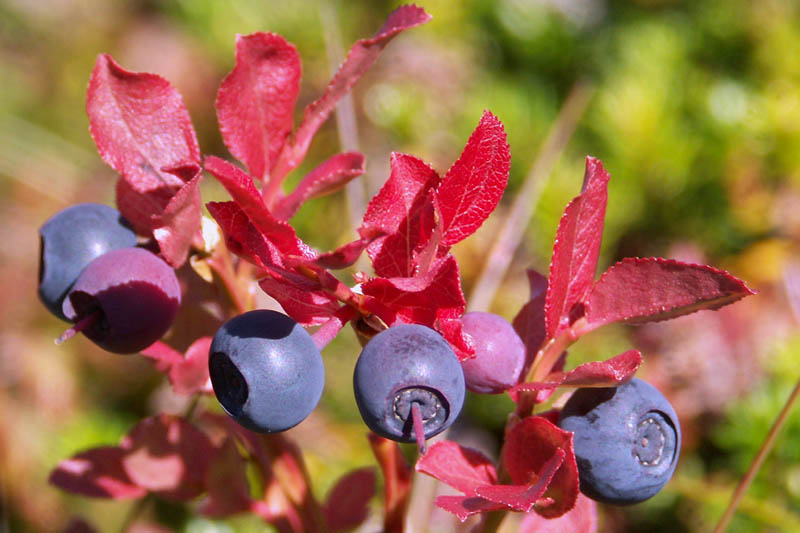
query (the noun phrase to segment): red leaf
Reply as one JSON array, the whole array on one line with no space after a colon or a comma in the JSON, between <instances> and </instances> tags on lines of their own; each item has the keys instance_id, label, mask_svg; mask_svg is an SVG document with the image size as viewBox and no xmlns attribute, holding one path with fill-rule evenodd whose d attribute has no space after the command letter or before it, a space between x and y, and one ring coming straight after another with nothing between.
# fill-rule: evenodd
<instances>
[{"instance_id":1,"label":"red leaf","mask_svg":"<svg viewBox=\"0 0 800 533\"><path fill-rule=\"evenodd\" d=\"M314 262L318 266L328 269L337 270L346 268L356 263L363 252L372 241L370 238L362 238L341 246L335 250L318 255Z\"/></svg>"},{"instance_id":2,"label":"red leaf","mask_svg":"<svg viewBox=\"0 0 800 533\"><path fill-rule=\"evenodd\" d=\"M579 493L574 508L557 518L546 518L535 512L528 513L523 520L519 530L520 533L563 533L568 532L597 533L597 505L593 500Z\"/></svg>"},{"instance_id":3,"label":"red leaf","mask_svg":"<svg viewBox=\"0 0 800 533\"><path fill-rule=\"evenodd\" d=\"M550 273L545 306L547 335L550 339L567 327L584 313L580 308L580 304L584 303L593 284L602 237L607 199L607 185L609 178L600 161L591 157L586 158L586 170L582 192L568 204L561 219L557 232L550 268Z\"/></svg>"},{"instance_id":4,"label":"red leaf","mask_svg":"<svg viewBox=\"0 0 800 533\"><path fill-rule=\"evenodd\" d=\"M347 531L355 528L362 524L368 515L369 503L375 492L375 474L373 468L362 468L351 472L339 479L328 495L323 508L323 513L328 527L332 533Z\"/></svg>"},{"instance_id":5,"label":"red leaf","mask_svg":"<svg viewBox=\"0 0 800 533\"><path fill-rule=\"evenodd\" d=\"M78 454L69 459L63 460L51 473L49 479L50 483L66 491L88 497L117 499L118 500L140 498L146 495L147 491L132 481L123 468L121 463L125 452L117 447L99 447Z\"/></svg>"},{"instance_id":6,"label":"red leaf","mask_svg":"<svg viewBox=\"0 0 800 533\"><path fill-rule=\"evenodd\" d=\"M642 357L640 352L636 350L629 350L608 360L585 363L568 372L554 372L547 376L546 381L540 382L522 383L517 385L508 391L514 401L517 401L518 392L524 391L528 392L553 389L559 386L584 387L615 387L632 379L642 362Z\"/></svg>"},{"instance_id":7,"label":"red leaf","mask_svg":"<svg viewBox=\"0 0 800 533\"><path fill-rule=\"evenodd\" d=\"M136 232L141 235L149 236L154 228L153 223L163 212L173 196L179 191L182 185L173 184L156 187L144 192L138 190L124 177L120 177L116 184L115 194L117 207L121 213L131 224Z\"/></svg>"},{"instance_id":8,"label":"red leaf","mask_svg":"<svg viewBox=\"0 0 800 533\"><path fill-rule=\"evenodd\" d=\"M565 452L561 449L556 449L550 459L543 465L536 482L530 485L489 485L478 487L476 491L477 495L490 501L505 505L517 511L528 512L538 503L549 486L556 472L562 464L565 458Z\"/></svg>"},{"instance_id":9,"label":"red leaf","mask_svg":"<svg viewBox=\"0 0 800 533\"><path fill-rule=\"evenodd\" d=\"M454 442L445 440L434 443L428 450L426 454L420 457L415 467L418 472L422 472L429 475L469 496L476 496L478 487L495 484L497 480L496 470L491 460L479 451L461 446Z\"/></svg>"},{"instance_id":10,"label":"red leaf","mask_svg":"<svg viewBox=\"0 0 800 533\"><path fill-rule=\"evenodd\" d=\"M154 237L158 243L161 255L173 268L178 268L185 262L194 237L201 227L202 207L199 185L202 179L202 174L198 165L195 176L181 187L171 198L162 212L154 216L152 224Z\"/></svg>"},{"instance_id":11,"label":"red leaf","mask_svg":"<svg viewBox=\"0 0 800 533\"><path fill-rule=\"evenodd\" d=\"M206 336L198 339L189 346L184 357L172 366L169 372L169 380L175 392L182 395L191 395L200 392L209 392L209 375L208 362L211 337Z\"/></svg>"},{"instance_id":12,"label":"red leaf","mask_svg":"<svg viewBox=\"0 0 800 533\"><path fill-rule=\"evenodd\" d=\"M411 488L411 473L408 465L397 443L369 432L368 437L370 446L381 469L384 479L384 518L383 531L390 533L403 531L403 526L405 513Z\"/></svg>"},{"instance_id":13,"label":"red leaf","mask_svg":"<svg viewBox=\"0 0 800 533\"><path fill-rule=\"evenodd\" d=\"M473 515L485 512L504 510L508 510L507 506L493 502L480 497L472 496L438 496L435 500L435 504L441 508L455 515L463 522L468 518Z\"/></svg>"},{"instance_id":14,"label":"red leaf","mask_svg":"<svg viewBox=\"0 0 800 533\"><path fill-rule=\"evenodd\" d=\"M591 290L588 300L587 327L591 329L613 322L638 323L665 320L704 309L716 309L755 293L740 280L725 272L706 265L698 265L660 258L626 258L606 271Z\"/></svg>"},{"instance_id":15,"label":"red leaf","mask_svg":"<svg viewBox=\"0 0 800 533\"><path fill-rule=\"evenodd\" d=\"M285 146L280 158L283 168L277 172L283 176L301 163L313 137L320 126L325 122L337 103L375 62L383 49L394 36L403 31L426 22L431 18L423 9L412 5L406 5L398 8L391 13L383 26L372 38L359 40L350 50L341 66L328 85L324 94L306 108L302 121L295 133L295 141L293 146Z\"/></svg>"},{"instance_id":16,"label":"red leaf","mask_svg":"<svg viewBox=\"0 0 800 533\"><path fill-rule=\"evenodd\" d=\"M572 433L562 430L544 417L532 416L521 420L507 434L503 452L503 461L515 485L527 485L539 479L539 473L557 451L561 450L565 454L563 462L554 475L543 497L553 498L553 504L546 507L537 508L537 512L547 517L556 517L562 515L573 507L578 494L578 474L572 440Z\"/></svg>"},{"instance_id":17,"label":"red leaf","mask_svg":"<svg viewBox=\"0 0 800 533\"><path fill-rule=\"evenodd\" d=\"M459 324L453 324L465 311L465 302L460 282L457 262L451 254L436 261L424 275L412 278L375 278L363 283L361 287L363 294L372 296L381 304L393 312L393 316L381 317L391 325L397 323L416 323L437 329L442 333L448 333L446 338L457 351L460 359L467 358L472 354L463 350L464 345L468 345L463 339L453 338L453 333L460 332Z\"/></svg>"},{"instance_id":18,"label":"red leaf","mask_svg":"<svg viewBox=\"0 0 800 533\"><path fill-rule=\"evenodd\" d=\"M165 343L161 341L157 341L140 352L143 356L148 357L153 360L156 367L159 371L166 373L175 364L180 362L183 358L182 354Z\"/></svg>"},{"instance_id":19,"label":"red leaf","mask_svg":"<svg viewBox=\"0 0 800 533\"><path fill-rule=\"evenodd\" d=\"M437 190L443 219L444 231L442 244L447 245L455 244L475 232L497 206L507 184L510 165L510 154L503 125L491 112L485 111L478 125L470 137L460 157L447 172Z\"/></svg>"},{"instance_id":20,"label":"red leaf","mask_svg":"<svg viewBox=\"0 0 800 533\"><path fill-rule=\"evenodd\" d=\"M281 220L289 220L307 200L333 193L341 189L352 179L364 173L365 167L365 159L362 153L354 152L348 152L335 155L318 166L304 177L296 187L293 192L278 201L275 205L273 211L275 216Z\"/></svg>"},{"instance_id":21,"label":"red leaf","mask_svg":"<svg viewBox=\"0 0 800 533\"><path fill-rule=\"evenodd\" d=\"M546 337L545 322L545 298L547 287L547 278L532 269L527 270L530 288L530 299L522 308L513 321L513 327L526 346L527 355L525 369L529 368L542 345Z\"/></svg>"},{"instance_id":22,"label":"red leaf","mask_svg":"<svg viewBox=\"0 0 800 533\"><path fill-rule=\"evenodd\" d=\"M332 341L349 321L355 319L358 315L358 310L348 305L341 307L319 328L313 333L312 338L318 349L322 350L328 343Z\"/></svg>"},{"instance_id":23,"label":"red leaf","mask_svg":"<svg viewBox=\"0 0 800 533\"><path fill-rule=\"evenodd\" d=\"M296 236L294 230L289 224L274 217L264 203L250 176L238 168L224 160L210 155L205 161L205 168L220 181L228 191L235 202L241 208L258 231L283 254L290 254L310 258L314 257L312 250Z\"/></svg>"},{"instance_id":24,"label":"red leaf","mask_svg":"<svg viewBox=\"0 0 800 533\"><path fill-rule=\"evenodd\" d=\"M294 106L299 92L301 69L300 59L295 47L278 34L260 32L245 36L237 35L236 44L236 63L234 68L222 82L216 100L217 114L224 143L235 157L245 163L251 174L260 180L266 180L292 128Z\"/></svg>"},{"instance_id":25,"label":"red leaf","mask_svg":"<svg viewBox=\"0 0 800 533\"><path fill-rule=\"evenodd\" d=\"M122 459L122 466L130 479L138 485L166 499L180 501L188 500L197 496L205 490L205 478L213 451L213 446L205 434L187 421L171 415L161 415L145 419L138 424L126 435L121 444L124 455Z\"/></svg>"},{"instance_id":26,"label":"red leaf","mask_svg":"<svg viewBox=\"0 0 800 533\"><path fill-rule=\"evenodd\" d=\"M280 251L265 238L251 222L243 210L235 202L210 202L205 205L209 212L219 225L225 238L226 247L235 254L244 258L263 269L267 269L269 265L282 264L282 256Z\"/></svg>"},{"instance_id":27,"label":"red leaf","mask_svg":"<svg viewBox=\"0 0 800 533\"><path fill-rule=\"evenodd\" d=\"M130 72L122 68L108 55L99 55L91 76L87 93L87 112L89 116L91 134L104 161L121 174L133 189L141 193L145 193L165 187L180 187L183 181L164 169L188 163L200 164L200 153L194 129L185 106L178 92L164 79L154 74Z\"/></svg>"},{"instance_id":28,"label":"red leaf","mask_svg":"<svg viewBox=\"0 0 800 533\"><path fill-rule=\"evenodd\" d=\"M266 293L279 302L284 311L297 322L306 326L323 324L339 309L339 303L337 298L320 289L319 285L304 277L290 272L279 275L275 271L270 271L269 276L259 281L259 285Z\"/></svg>"},{"instance_id":29,"label":"red leaf","mask_svg":"<svg viewBox=\"0 0 800 533\"><path fill-rule=\"evenodd\" d=\"M209 465L206 480L206 488L207 494L199 508L201 514L211 517L223 517L248 510L252 502L250 495L248 481L246 476L245 463L240 454L232 437L227 437L220 448L216 451Z\"/></svg>"}]
</instances>

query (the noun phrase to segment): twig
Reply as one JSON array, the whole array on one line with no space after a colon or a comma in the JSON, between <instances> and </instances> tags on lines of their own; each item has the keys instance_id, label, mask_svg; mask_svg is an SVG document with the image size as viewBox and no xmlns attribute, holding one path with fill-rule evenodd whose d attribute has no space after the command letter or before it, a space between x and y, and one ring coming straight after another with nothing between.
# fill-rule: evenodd
<instances>
[{"instance_id":1,"label":"twig","mask_svg":"<svg viewBox=\"0 0 800 533\"><path fill-rule=\"evenodd\" d=\"M775 421L757 454L744 476L740 481L732 496L727 508L725 512L715 528L713 533L722 533L727 527L741 500L770 451L785 422L792 407L800 394L800 380L798 380L793 390Z\"/></svg>"},{"instance_id":2,"label":"twig","mask_svg":"<svg viewBox=\"0 0 800 533\"><path fill-rule=\"evenodd\" d=\"M486 262L469 299L468 311L483 311L488 309L506 272L515 252L523 237L525 229L540 197L548 176L573 134L579 120L586 108L594 91L593 87L579 81L572 88L548 134L536 159L515 199L510 212L492 248L488 254Z\"/></svg>"}]
</instances>

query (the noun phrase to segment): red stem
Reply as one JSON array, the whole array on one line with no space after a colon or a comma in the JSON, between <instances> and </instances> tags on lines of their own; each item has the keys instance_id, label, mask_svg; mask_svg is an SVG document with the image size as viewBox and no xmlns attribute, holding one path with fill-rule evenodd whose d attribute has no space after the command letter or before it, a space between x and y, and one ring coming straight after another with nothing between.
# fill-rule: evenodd
<instances>
[{"instance_id":1,"label":"red stem","mask_svg":"<svg viewBox=\"0 0 800 533\"><path fill-rule=\"evenodd\" d=\"M62 333L55 341L55 345L59 345L70 339L78 333L83 331L94 323L102 316L102 311L96 310L80 320L73 326Z\"/></svg>"},{"instance_id":2,"label":"red stem","mask_svg":"<svg viewBox=\"0 0 800 533\"><path fill-rule=\"evenodd\" d=\"M419 455L425 455L427 450L422 417L420 408L418 403L414 402L411 407L412 419L416 442L419 450Z\"/></svg>"}]
</instances>

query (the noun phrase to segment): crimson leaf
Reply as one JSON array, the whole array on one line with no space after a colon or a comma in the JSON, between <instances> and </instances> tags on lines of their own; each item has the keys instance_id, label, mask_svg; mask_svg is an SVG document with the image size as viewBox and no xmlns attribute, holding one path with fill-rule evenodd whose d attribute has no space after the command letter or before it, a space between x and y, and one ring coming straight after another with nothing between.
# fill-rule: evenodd
<instances>
[{"instance_id":1,"label":"crimson leaf","mask_svg":"<svg viewBox=\"0 0 800 533\"><path fill-rule=\"evenodd\" d=\"M469 496L476 496L476 489L481 486L494 484L498 481L496 471L492 461L479 451L461 446L455 442L443 440L435 443L429 448L426 454L420 457L415 467L418 472L422 472L431 476Z\"/></svg>"},{"instance_id":2,"label":"crimson leaf","mask_svg":"<svg viewBox=\"0 0 800 533\"><path fill-rule=\"evenodd\" d=\"M222 82L216 100L217 114L224 143L235 157L244 162L251 174L260 180L267 180L271 169L292 129L293 111L300 87L301 65L299 56L294 46L277 34L259 32L245 36L237 35L236 44L236 63L234 68Z\"/></svg>"},{"instance_id":3,"label":"crimson leaf","mask_svg":"<svg viewBox=\"0 0 800 533\"><path fill-rule=\"evenodd\" d=\"M385 23L372 38L359 40L350 50L341 66L328 85L324 94L306 108L303 118L295 133L293 145L286 144L280 156L278 175L282 176L298 166L302 162L313 137L318 129L327 119L337 103L375 62L383 49L393 37L405 30L427 22L431 17L421 8L411 5L405 5L394 10L388 17Z\"/></svg>"},{"instance_id":4,"label":"crimson leaf","mask_svg":"<svg viewBox=\"0 0 800 533\"><path fill-rule=\"evenodd\" d=\"M564 212L557 231L550 267L550 273L545 308L545 315L548 339L554 337L583 314L580 308L593 284L602 237L607 199L607 185L609 178L600 161L588 156L582 192L569 203Z\"/></svg>"},{"instance_id":5,"label":"crimson leaf","mask_svg":"<svg viewBox=\"0 0 800 533\"><path fill-rule=\"evenodd\" d=\"M546 336L545 325L545 298L547 287L547 278L532 269L527 269L530 289L530 299L522 308L513 321L513 327L522 340L526 347L526 369L531 365Z\"/></svg>"},{"instance_id":6,"label":"crimson leaf","mask_svg":"<svg viewBox=\"0 0 800 533\"><path fill-rule=\"evenodd\" d=\"M160 214L153 216L153 235L158 243L162 257L174 268L180 267L185 261L188 255L192 240L201 227L201 199L199 187L202 176L198 166L194 177L177 190Z\"/></svg>"},{"instance_id":7,"label":"crimson leaf","mask_svg":"<svg viewBox=\"0 0 800 533\"><path fill-rule=\"evenodd\" d=\"M132 481L121 465L125 452L118 447L99 447L78 454L68 459L61 461L51 473L49 479L50 483L66 491L88 497L117 499L118 500L140 498L146 495L147 491Z\"/></svg>"},{"instance_id":8,"label":"crimson leaf","mask_svg":"<svg viewBox=\"0 0 800 533\"><path fill-rule=\"evenodd\" d=\"M443 219L444 231L442 242L443 246L455 244L475 232L497 206L507 184L510 165L510 154L505 132L502 124L491 112L485 111L478 125L469 139L461 155L445 175L437 191Z\"/></svg>"},{"instance_id":9,"label":"crimson leaf","mask_svg":"<svg viewBox=\"0 0 800 533\"><path fill-rule=\"evenodd\" d=\"M574 508L557 518L546 518L535 512L528 513L523 520L519 528L520 533L561 533L568 532L597 533L597 505L593 500L579 493Z\"/></svg>"},{"instance_id":10,"label":"crimson leaf","mask_svg":"<svg viewBox=\"0 0 800 533\"><path fill-rule=\"evenodd\" d=\"M240 454L233 438L229 436L224 440L222 445L216 450L208 468L205 484L207 494L200 506L199 510L202 515L213 517L223 517L248 510L251 504L248 480L246 476L245 463Z\"/></svg>"},{"instance_id":11,"label":"crimson leaf","mask_svg":"<svg viewBox=\"0 0 800 533\"><path fill-rule=\"evenodd\" d=\"M369 509L369 502L375 491L375 471L371 468L362 468L351 472L339 479L329 493L323 508L326 524L332 533L336 533L353 529L359 526L367 517Z\"/></svg>"},{"instance_id":12,"label":"crimson leaf","mask_svg":"<svg viewBox=\"0 0 800 533\"><path fill-rule=\"evenodd\" d=\"M754 293L744 282L725 272L706 265L698 265L660 258L626 258L608 269L591 289L588 298L587 326L588 330L613 322L639 323L669 319L704 309L716 309Z\"/></svg>"},{"instance_id":13,"label":"crimson leaf","mask_svg":"<svg viewBox=\"0 0 800 533\"><path fill-rule=\"evenodd\" d=\"M478 487L476 491L479 496L493 502L506 505L517 511L528 512L538 503L549 486L555 474L565 459L565 452L561 449L556 449L550 459L543 465L535 482L529 485L489 485ZM548 497L547 503L552 503Z\"/></svg>"}]
</instances>

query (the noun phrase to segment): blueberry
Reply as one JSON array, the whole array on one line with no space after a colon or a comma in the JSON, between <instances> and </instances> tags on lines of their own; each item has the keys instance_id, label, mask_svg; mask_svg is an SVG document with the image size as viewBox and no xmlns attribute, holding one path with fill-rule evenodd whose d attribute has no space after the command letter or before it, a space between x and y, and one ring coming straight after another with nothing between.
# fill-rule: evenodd
<instances>
[{"instance_id":1,"label":"blueberry","mask_svg":"<svg viewBox=\"0 0 800 533\"><path fill-rule=\"evenodd\" d=\"M560 414L559 425L562 429L574 432L574 446L579 473L581 491L591 498L600 502L623 505L638 503L655 495L670 479L677 464L681 443L681 434L677 415L667 400L656 388L642 380L635 378L626 384L612 388L584 388L577 390L567 402Z\"/></svg>"},{"instance_id":2,"label":"blueberry","mask_svg":"<svg viewBox=\"0 0 800 533\"><path fill-rule=\"evenodd\" d=\"M475 311L467 313L462 317L463 331L472 338L475 346L475 357L462 362L467 389L473 392L484 394L498 394L517 384L526 359L526 347L510 323L498 315L486 312Z\"/></svg>"},{"instance_id":3,"label":"blueberry","mask_svg":"<svg viewBox=\"0 0 800 533\"><path fill-rule=\"evenodd\" d=\"M64 314L69 320L82 325L76 326L83 334L105 350L117 353L133 353L141 351L163 336L172 324L180 304L181 294L179 283L173 269L153 253L140 248L125 248L110 251L93 260L80 274L64 300L62 308Z\"/></svg>"},{"instance_id":4,"label":"blueberry","mask_svg":"<svg viewBox=\"0 0 800 533\"><path fill-rule=\"evenodd\" d=\"M239 315L227 321L215 334L210 348L209 369L213 389L224 410L241 425L253 431L268 433L284 431L300 423L314 410L321 396L324 384L324 367L320 352L309 334L291 318L279 312L268 310L254 310Z\"/></svg>"},{"instance_id":5,"label":"blueberry","mask_svg":"<svg viewBox=\"0 0 800 533\"><path fill-rule=\"evenodd\" d=\"M435 331L427 327L413 324L393 326L375 335L362 350L354 370L354 388L355 398L362 417L369 428L377 434L390 439L403 442L414 442L414 436L411 413L412 404L416 403L420 407L425 437L431 437L443 431L453 423L462 409L465 393L464 375L459 361L448 343Z\"/></svg>"},{"instance_id":6,"label":"blueberry","mask_svg":"<svg viewBox=\"0 0 800 533\"><path fill-rule=\"evenodd\" d=\"M63 300L80 273L92 260L111 250L136 246L137 241L136 236L129 224L116 209L100 204L84 203L69 207L59 212L46 221L39 230L40 236L40 253L38 294L41 300L51 313L63 320L67 320L62 311Z\"/></svg>"}]
</instances>

